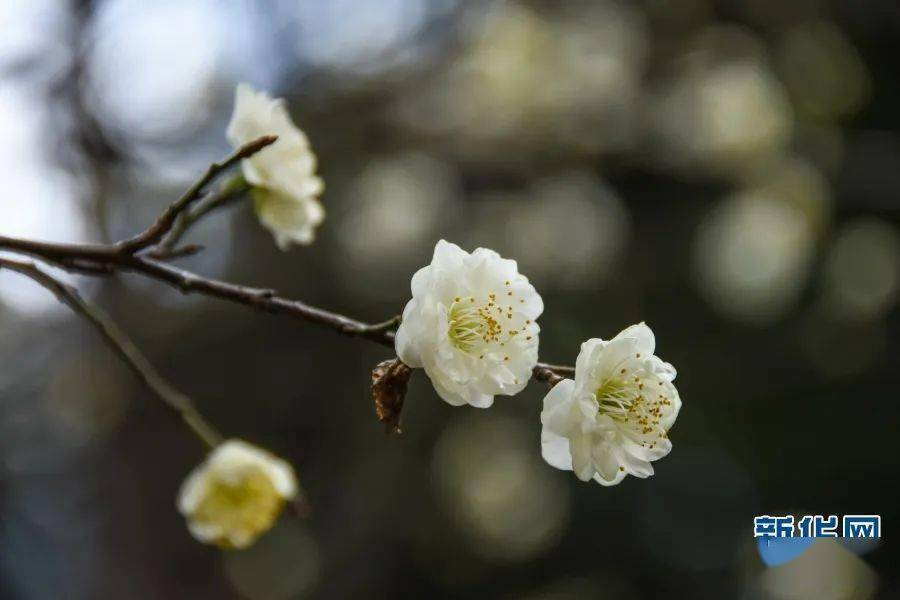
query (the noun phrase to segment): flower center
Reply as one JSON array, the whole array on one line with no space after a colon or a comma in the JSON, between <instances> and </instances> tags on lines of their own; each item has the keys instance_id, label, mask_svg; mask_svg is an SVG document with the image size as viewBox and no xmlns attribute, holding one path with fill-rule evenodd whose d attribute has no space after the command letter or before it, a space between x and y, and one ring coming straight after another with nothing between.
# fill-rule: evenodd
<instances>
[{"instance_id":1,"label":"flower center","mask_svg":"<svg viewBox=\"0 0 900 600\"><path fill-rule=\"evenodd\" d=\"M616 374L622 377L610 377L604 380L595 393L599 414L607 415L615 421L625 426L642 440L641 444L653 448L656 443L655 439L666 439L667 433L661 422L664 412L671 403L661 380L650 381L634 374L629 374L625 368Z\"/></svg>"},{"instance_id":2,"label":"flower center","mask_svg":"<svg viewBox=\"0 0 900 600\"><path fill-rule=\"evenodd\" d=\"M515 312L512 304L502 304L498 302L496 293L489 293L485 299L479 299L473 296L455 298L449 309L449 319L448 336L452 344L462 352L483 359L487 353L501 350L515 335L525 335L526 340L531 340L531 334L528 330L533 323L529 320L522 321L521 315ZM503 355L503 361L509 360L509 355ZM513 292L506 292L509 297L513 296Z\"/></svg>"},{"instance_id":3,"label":"flower center","mask_svg":"<svg viewBox=\"0 0 900 600\"><path fill-rule=\"evenodd\" d=\"M234 481L225 481L217 478L210 480L204 497L197 508L195 518L202 523L214 523L220 525L227 531L246 531L254 534L264 530L269 526L281 509L282 499L269 477L262 470L252 469L242 475Z\"/></svg>"}]
</instances>

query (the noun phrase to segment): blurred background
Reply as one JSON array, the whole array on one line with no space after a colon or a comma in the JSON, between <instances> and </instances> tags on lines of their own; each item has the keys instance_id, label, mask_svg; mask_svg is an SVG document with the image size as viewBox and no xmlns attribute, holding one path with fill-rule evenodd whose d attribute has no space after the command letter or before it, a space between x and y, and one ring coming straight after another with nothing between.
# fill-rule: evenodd
<instances>
[{"instance_id":1,"label":"blurred background","mask_svg":"<svg viewBox=\"0 0 900 600\"><path fill-rule=\"evenodd\" d=\"M541 462L539 439L542 384L484 411L443 404L419 373L406 400L403 438L386 438L368 399L369 370L390 352L297 322L191 296L127 275L105 280L73 279L89 298L108 309L170 380L191 395L220 430L269 448L295 464L314 511L307 521L287 516L250 551L226 552L194 542L174 506L179 482L203 458L203 449L82 322L29 280L0 272L0 598L357 598L361 597L587 599L675 598L899 598L898 497L900 206L900 7L896 0L649 0L637 1L301 0L0 0L0 234L72 242L116 240L139 231L210 163L229 153L224 134L237 82L245 81L285 98L320 159L327 218L314 245L280 253L247 204L210 218L190 237L208 250L181 262L202 274L265 287L374 322L402 311L410 279L442 236L470 249L483 244L515 259L545 297L541 359L572 364L583 339L609 336L642 319L656 330L659 355L676 366L684 407L671 435L675 448L648 481L629 478L613 489L584 483ZM751 535L754 514L882 514L885 542L854 551L823 542L787 566L764 568Z\"/></svg>"}]
</instances>

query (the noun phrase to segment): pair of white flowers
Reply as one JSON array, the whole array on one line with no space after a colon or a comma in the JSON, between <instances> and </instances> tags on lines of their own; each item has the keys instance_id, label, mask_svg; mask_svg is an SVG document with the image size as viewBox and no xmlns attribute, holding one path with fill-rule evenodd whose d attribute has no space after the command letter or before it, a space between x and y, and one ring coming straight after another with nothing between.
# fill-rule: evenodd
<instances>
[{"instance_id":1,"label":"pair of white flowers","mask_svg":"<svg viewBox=\"0 0 900 600\"><path fill-rule=\"evenodd\" d=\"M543 311L543 300L525 276L519 274L515 261L502 258L494 251L480 248L471 253L443 240L437 243L431 264L419 270L412 278L412 297L404 311L395 344L398 357L409 366L424 369L440 397L452 405L492 406L494 395L513 395L524 389L538 361L539 328L536 321ZM668 433L682 404L674 384L675 368L655 356L655 338L649 327L643 323L627 328L609 341L595 338L584 342L576 362L575 379L563 379L545 396L542 414L542 456L553 467L573 471L579 479L614 486L628 474L643 478L653 474L651 462L665 456L671 449Z\"/></svg>"},{"instance_id":2,"label":"pair of white flowers","mask_svg":"<svg viewBox=\"0 0 900 600\"><path fill-rule=\"evenodd\" d=\"M538 361L539 327L536 322L543 310L543 300L525 276L519 274L515 261L501 258L495 251L479 248L471 254L444 240L437 243L431 264L419 270L411 279L412 298L405 308L395 342L397 354L408 366L425 370L440 397L454 406L467 404L484 409L492 405L495 395L514 395L526 386ZM552 388L543 400L541 445L544 459L555 468L573 471L580 480L615 486L628 474L643 478L653 475L652 463L672 450L668 434L682 404L674 384L675 368L655 356L655 338L649 327L643 323L627 328L609 341L594 338L583 343L575 365L575 380L563 379ZM245 548L275 523L284 503L297 495L297 480L288 463L243 441L231 440L217 447L183 484L178 507L187 518L190 531L198 540L234 548Z\"/></svg>"}]
</instances>

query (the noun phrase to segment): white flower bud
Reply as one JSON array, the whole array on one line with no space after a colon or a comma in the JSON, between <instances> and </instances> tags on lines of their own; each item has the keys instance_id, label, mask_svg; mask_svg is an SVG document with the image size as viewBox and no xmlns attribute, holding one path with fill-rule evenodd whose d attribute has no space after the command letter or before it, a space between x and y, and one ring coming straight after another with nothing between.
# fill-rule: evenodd
<instances>
[{"instance_id":1,"label":"white flower bud","mask_svg":"<svg viewBox=\"0 0 900 600\"><path fill-rule=\"evenodd\" d=\"M298 485L293 469L288 463L261 449L241 440L233 439L220 444L185 480L179 493L178 510L186 517L189 530L198 541L230 548L246 548L273 526L285 503L297 494Z\"/></svg>"},{"instance_id":2,"label":"white flower bud","mask_svg":"<svg viewBox=\"0 0 900 600\"><path fill-rule=\"evenodd\" d=\"M258 92L245 83L237 87L234 111L226 133L228 139L235 148L266 135L278 135L278 141L242 161L243 176L254 189L255 209L261 223L271 231L281 249L286 250L291 243L308 244L313 241L315 229L324 219L324 211L318 199L324 188L322 180L315 175L316 161L305 134L293 123L282 99L273 99L263 92Z\"/></svg>"}]
</instances>

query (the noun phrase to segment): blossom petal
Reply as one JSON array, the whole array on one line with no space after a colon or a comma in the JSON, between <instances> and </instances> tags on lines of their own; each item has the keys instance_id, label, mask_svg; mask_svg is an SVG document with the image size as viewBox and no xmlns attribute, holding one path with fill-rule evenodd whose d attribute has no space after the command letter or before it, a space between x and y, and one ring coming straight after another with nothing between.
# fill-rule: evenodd
<instances>
[{"instance_id":1,"label":"blossom petal","mask_svg":"<svg viewBox=\"0 0 900 600\"><path fill-rule=\"evenodd\" d=\"M544 430L560 435L566 435L571 431L570 420L574 398L575 381L568 379L564 379L553 387L545 396L543 402L543 409L540 417Z\"/></svg>"},{"instance_id":2,"label":"blossom petal","mask_svg":"<svg viewBox=\"0 0 900 600\"><path fill-rule=\"evenodd\" d=\"M626 457L623 461L623 465L628 474L641 478L646 478L654 474L654 468L650 462L641 460L636 457L627 454Z\"/></svg>"},{"instance_id":3,"label":"blossom petal","mask_svg":"<svg viewBox=\"0 0 900 600\"><path fill-rule=\"evenodd\" d=\"M579 354L576 360L576 380L580 383L588 378L592 369L592 365L597 362L597 355L607 343L603 340L598 338L592 338L582 343Z\"/></svg>"},{"instance_id":4,"label":"blossom petal","mask_svg":"<svg viewBox=\"0 0 900 600\"><path fill-rule=\"evenodd\" d=\"M256 212L262 224L271 231L279 248L283 251L287 250L291 243L306 245L310 244L314 239L315 229L324 219L324 210L317 200L311 199L305 202L298 202L294 199L283 194L257 189L254 194L256 201L255 206Z\"/></svg>"},{"instance_id":5,"label":"blossom petal","mask_svg":"<svg viewBox=\"0 0 900 600\"><path fill-rule=\"evenodd\" d=\"M651 329L643 322L637 324L630 326L615 336L614 340L627 339L633 339L635 343L635 351L649 357L655 350L655 337Z\"/></svg>"},{"instance_id":6,"label":"blossom petal","mask_svg":"<svg viewBox=\"0 0 900 600\"><path fill-rule=\"evenodd\" d=\"M673 385L667 391L669 400L671 403L662 414L661 419L661 425L668 431L674 424L680 411L682 404L678 391Z\"/></svg>"},{"instance_id":7,"label":"blossom petal","mask_svg":"<svg viewBox=\"0 0 900 600\"><path fill-rule=\"evenodd\" d=\"M676 378L677 372L673 365L660 359L653 355L650 359L651 368L654 375L667 382L671 382Z\"/></svg>"},{"instance_id":8,"label":"blossom petal","mask_svg":"<svg viewBox=\"0 0 900 600\"><path fill-rule=\"evenodd\" d=\"M199 467L191 472L182 484L179 491L177 503L179 512L186 514L193 512L199 503L203 492L203 488L205 484L203 470Z\"/></svg>"},{"instance_id":9,"label":"blossom petal","mask_svg":"<svg viewBox=\"0 0 900 600\"><path fill-rule=\"evenodd\" d=\"M569 446L569 439L563 436L558 435L545 428L541 435L541 444L542 456L546 462L557 469L566 470L572 470L572 458Z\"/></svg>"},{"instance_id":10,"label":"blossom petal","mask_svg":"<svg viewBox=\"0 0 900 600\"><path fill-rule=\"evenodd\" d=\"M428 292L432 284L431 279L433 270L430 265L421 268L412 276L410 287L413 298L425 296Z\"/></svg>"},{"instance_id":11,"label":"blossom petal","mask_svg":"<svg viewBox=\"0 0 900 600\"><path fill-rule=\"evenodd\" d=\"M293 469L288 463L273 456L263 467L266 471L276 490L284 499L291 499L296 496L298 489L298 484L296 476Z\"/></svg>"},{"instance_id":12,"label":"blossom petal","mask_svg":"<svg viewBox=\"0 0 900 600\"><path fill-rule=\"evenodd\" d=\"M532 320L537 320L543 312L544 308L544 304L541 297L525 277L521 277L518 281L512 281L511 289L515 297L519 299L520 305L518 308L522 313Z\"/></svg>"},{"instance_id":13,"label":"blossom petal","mask_svg":"<svg viewBox=\"0 0 900 600\"><path fill-rule=\"evenodd\" d=\"M624 452L642 461L655 461L665 456L671 451L672 445L669 439L655 439L653 447L648 446L642 446L639 442L632 439L624 434L620 442Z\"/></svg>"},{"instance_id":14,"label":"blossom petal","mask_svg":"<svg viewBox=\"0 0 900 600\"><path fill-rule=\"evenodd\" d=\"M415 299L411 299L408 303L404 310L401 323L396 332L395 337L395 350L401 361L413 368L420 368L423 366L421 358L413 342L413 338L410 334L410 329L415 321L411 317L415 312L417 307Z\"/></svg>"},{"instance_id":15,"label":"blossom petal","mask_svg":"<svg viewBox=\"0 0 900 600\"><path fill-rule=\"evenodd\" d=\"M619 482L627 474L623 470L614 450L610 444L603 444L594 447L593 458L596 474L593 478L604 485L612 485Z\"/></svg>"},{"instance_id":16,"label":"blossom petal","mask_svg":"<svg viewBox=\"0 0 900 600\"><path fill-rule=\"evenodd\" d=\"M595 471L592 455L593 450L590 435L580 433L569 437L569 443L572 460L573 471L578 478L583 481L588 481L594 477Z\"/></svg>"},{"instance_id":17,"label":"blossom petal","mask_svg":"<svg viewBox=\"0 0 900 600\"><path fill-rule=\"evenodd\" d=\"M593 479L598 483L603 486L608 487L613 486L618 484L629 474L624 471L617 470L613 478L608 480L603 477L599 472L595 474Z\"/></svg>"},{"instance_id":18,"label":"blossom petal","mask_svg":"<svg viewBox=\"0 0 900 600\"><path fill-rule=\"evenodd\" d=\"M454 271L460 269L469 255L457 245L442 239L437 242L434 252L432 262L432 267L438 269Z\"/></svg>"},{"instance_id":19,"label":"blossom petal","mask_svg":"<svg viewBox=\"0 0 900 600\"><path fill-rule=\"evenodd\" d=\"M453 406L460 406L469 404L478 408L489 408L493 403L493 396L480 393L467 386L458 386L457 390L450 389L434 378L430 378L436 391L441 398Z\"/></svg>"}]
</instances>

